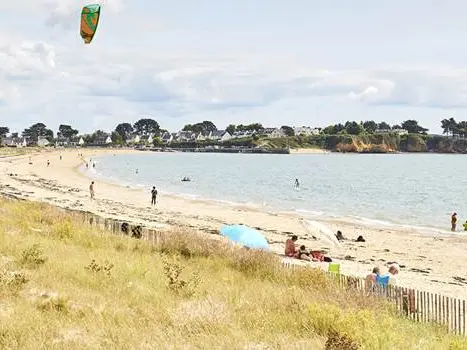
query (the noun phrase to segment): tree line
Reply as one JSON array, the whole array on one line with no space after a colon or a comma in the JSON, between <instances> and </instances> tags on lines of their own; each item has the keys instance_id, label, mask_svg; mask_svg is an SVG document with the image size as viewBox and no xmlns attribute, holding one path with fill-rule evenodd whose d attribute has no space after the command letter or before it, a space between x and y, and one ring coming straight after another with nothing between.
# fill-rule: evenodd
<instances>
[{"instance_id":1,"label":"tree line","mask_svg":"<svg viewBox=\"0 0 467 350\"><path fill-rule=\"evenodd\" d=\"M441 126L443 130L443 134L450 135L453 137L463 137L463 138L467 137L467 121L462 121L458 122L452 117L448 119L443 119L441 122Z\"/></svg>"},{"instance_id":2,"label":"tree line","mask_svg":"<svg viewBox=\"0 0 467 350\"><path fill-rule=\"evenodd\" d=\"M386 122L371 121L348 121L344 123L333 124L319 129L321 134L328 135L334 135L347 134L351 135L370 134L374 133L378 130L392 130L405 129L408 133L415 134L425 134L429 130L419 125L417 120L408 120L404 121L400 124L391 125ZM132 124L127 122L118 124L110 134L113 142L117 144L123 144L129 141L135 134L143 137L151 135L156 138L156 142L160 142L160 138L166 130L161 128L159 124L156 120L149 118L143 118ZM467 137L467 121L463 121L457 122L453 117L441 120L441 126L444 134L454 137ZM35 140L40 136L44 137L50 141L54 141L54 132L42 123L35 123L28 128L24 129L20 136ZM200 133L207 135L211 132L218 130L217 126L211 121L203 121L198 123L185 125L181 130L189 132ZM229 124L225 130L231 134L238 132L257 132L265 128L261 123L253 123L249 124ZM69 125L61 124L56 135L56 139L71 139L76 137L80 134L78 130ZM90 134L81 135L86 143L94 143L98 138L109 134L102 130L98 130ZM295 136L294 129L290 126L284 125L280 127L285 136ZM0 138L5 138L10 132L9 127L0 127ZM11 137L18 137L19 133L11 133Z\"/></svg>"}]
</instances>

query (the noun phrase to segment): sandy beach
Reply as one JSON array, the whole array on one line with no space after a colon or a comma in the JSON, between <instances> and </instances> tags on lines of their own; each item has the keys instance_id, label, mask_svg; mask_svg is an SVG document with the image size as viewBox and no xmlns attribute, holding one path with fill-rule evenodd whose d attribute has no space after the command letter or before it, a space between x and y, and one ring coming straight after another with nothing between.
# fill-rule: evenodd
<instances>
[{"instance_id":1,"label":"sandy beach","mask_svg":"<svg viewBox=\"0 0 467 350\"><path fill-rule=\"evenodd\" d=\"M150 207L150 187L145 191L133 189L116 184L97 181L95 186L96 198L94 202L90 201L88 188L91 180L79 171L85 159L103 155L111 155L123 152L139 152L130 150L94 150L85 149L53 151L0 159L0 192L7 195L30 200L45 202L62 207L89 211L103 216L136 222L162 229L174 226L182 226L211 235L216 234L223 224L243 224L257 228L265 234L274 252L282 253L286 237L293 233L299 236L298 244L305 244L307 248L326 250L328 255L341 264L342 273L364 277L375 266L380 266L383 272L387 271L387 262L397 261L402 267L398 280L399 285L467 299L467 270L464 247L467 237L456 235L424 235L416 232L399 229L385 229L335 221L320 221L334 232L341 230L346 238L355 239L362 234L367 242L358 243L349 240L338 246L331 245L316 234L305 228L300 221L300 217L294 214L261 211L250 207L229 205L215 202L182 198L177 196L159 195L157 208ZM50 166L46 167L49 159Z\"/></svg>"}]
</instances>

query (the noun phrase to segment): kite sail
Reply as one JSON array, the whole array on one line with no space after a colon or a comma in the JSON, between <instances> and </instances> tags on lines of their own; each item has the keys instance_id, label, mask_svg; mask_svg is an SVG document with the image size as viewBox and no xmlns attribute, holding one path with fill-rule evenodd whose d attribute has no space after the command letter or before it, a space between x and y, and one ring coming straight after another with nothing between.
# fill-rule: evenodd
<instances>
[{"instance_id":1,"label":"kite sail","mask_svg":"<svg viewBox=\"0 0 467 350\"><path fill-rule=\"evenodd\" d=\"M90 44L94 36L98 26L101 6L98 4L94 4L92 5L88 5L83 7L81 15L81 23L80 32L81 36L86 44Z\"/></svg>"}]
</instances>

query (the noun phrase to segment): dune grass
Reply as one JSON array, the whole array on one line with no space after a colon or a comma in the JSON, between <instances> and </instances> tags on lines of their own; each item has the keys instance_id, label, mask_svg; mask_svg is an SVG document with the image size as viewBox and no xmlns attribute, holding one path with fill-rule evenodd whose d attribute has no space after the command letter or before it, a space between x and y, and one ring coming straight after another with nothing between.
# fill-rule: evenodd
<instances>
[{"instance_id":1,"label":"dune grass","mask_svg":"<svg viewBox=\"0 0 467 350\"><path fill-rule=\"evenodd\" d=\"M24 202L0 200L0 348L7 349L319 349L466 349L466 340L448 334L442 327L417 324L396 315L387 303L355 293L338 291L320 271L310 269L293 273L279 268L275 257L264 253L235 249L220 242L202 238L193 232L175 231L169 233L171 238L156 248L136 239L116 237L83 223L77 218L50 206Z\"/></svg>"}]
</instances>

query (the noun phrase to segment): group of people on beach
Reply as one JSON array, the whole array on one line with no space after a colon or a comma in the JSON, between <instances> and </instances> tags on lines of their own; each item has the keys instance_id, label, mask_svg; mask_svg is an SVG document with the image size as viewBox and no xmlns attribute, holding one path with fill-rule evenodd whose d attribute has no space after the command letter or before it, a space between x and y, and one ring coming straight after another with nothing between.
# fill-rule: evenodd
<instances>
[{"instance_id":1,"label":"group of people on beach","mask_svg":"<svg viewBox=\"0 0 467 350\"><path fill-rule=\"evenodd\" d=\"M315 250L307 250L305 245L301 245L298 249L296 246L296 243L298 239L298 235L293 235L292 237L286 240L285 247L285 255L288 257L293 257L301 260L319 262L323 261L326 262L332 262L332 258L325 256L323 252Z\"/></svg>"},{"instance_id":2,"label":"group of people on beach","mask_svg":"<svg viewBox=\"0 0 467 350\"><path fill-rule=\"evenodd\" d=\"M451 231L454 232L456 231L457 223L457 214L458 213L454 212L451 217ZM467 231L467 219L466 221L462 226L464 231Z\"/></svg>"},{"instance_id":3,"label":"group of people on beach","mask_svg":"<svg viewBox=\"0 0 467 350\"><path fill-rule=\"evenodd\" d=\"M396 263L391 263L388 268L388 270L387 274L383 275L380 274L380 268L378 267L374 267L371 273L366 276L365 281L367 288L373 287L373 286L377 285L378 277L388 278L388 285L395 285L397 284L397 280L396 276L398 275L400 271L400 266Z\"/></svg>"}]
</instances>

